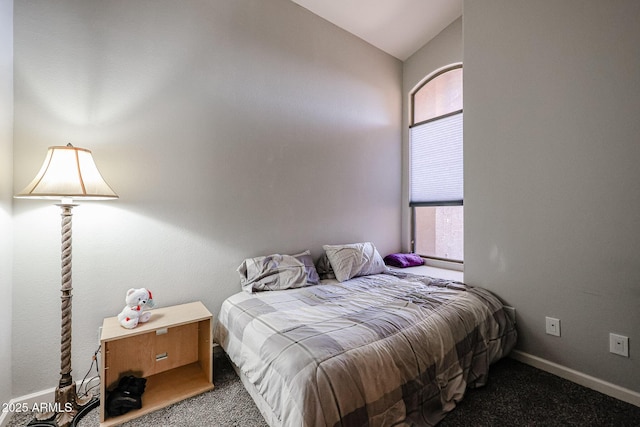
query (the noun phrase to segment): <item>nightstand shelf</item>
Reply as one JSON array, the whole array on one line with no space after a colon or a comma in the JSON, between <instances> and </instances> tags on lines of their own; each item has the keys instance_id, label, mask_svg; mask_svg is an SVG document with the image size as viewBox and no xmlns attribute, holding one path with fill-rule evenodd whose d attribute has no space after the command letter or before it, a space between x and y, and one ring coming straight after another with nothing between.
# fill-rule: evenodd
<instances>
[{"instance_id":1,"label":"nightstand shelf","mask_svg":"<svg viewBox=\"0 0 640 427\"><path fill-rule=\"evenodd\" d=\"M132 330L121 327L116 317L104 319L101 340L102 370L101 368L100 427L117 425L177 402L212 389L212 315L200 301L187 304L151 310L152 316L149 322L141 324ZM115 388L121 376L132 375L147 378L145 391L142 397L142 408L116 417L108 417L105 406L107 390Z\"/></svg>"}]
</instances>

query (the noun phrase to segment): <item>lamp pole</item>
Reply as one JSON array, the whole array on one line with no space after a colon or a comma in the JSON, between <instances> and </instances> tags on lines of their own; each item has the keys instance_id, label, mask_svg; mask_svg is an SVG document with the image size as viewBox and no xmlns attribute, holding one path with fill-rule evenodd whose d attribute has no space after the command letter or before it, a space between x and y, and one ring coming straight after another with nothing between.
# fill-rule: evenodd
<instances>
[{"instance_id":1,"label":"lamp pole","mask_svg":"<svg viewBox=\"0 0 640 427\"><path fill-rule=\"evenodd\" d=\"M55 392L54 410L39 414L27 425L31 427L73 427L89 411L99 405L99 399L88 396L78 399L76 387L71 374L72 309L72 208L78 206L70 203L62 203L58 205L61 209L61 363L60 380Z\"/></svg>"},{"instance_id":2,"label":"lamp pole","mask_svg":"<svg viewBox=\"0 0 640 427\"><path fill-rule=\"evenodd\" d=\"M71 351L72 329L72 211L73 205L69 204L60 204L61 210L61 298L61 311L62 315L61 326L61 378L59 384L60 389L73 384L71 373Z\"/></svg>"}]
</instances>

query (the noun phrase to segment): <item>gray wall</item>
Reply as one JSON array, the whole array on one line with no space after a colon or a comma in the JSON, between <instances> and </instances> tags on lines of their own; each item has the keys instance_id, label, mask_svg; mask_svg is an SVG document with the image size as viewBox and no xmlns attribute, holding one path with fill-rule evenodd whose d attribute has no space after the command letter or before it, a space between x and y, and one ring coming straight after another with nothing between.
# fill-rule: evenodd
<instances>
[{"instance_id":1,"label":"gray wall","mask_svg":"<svg viewBox=\"0 0 640 427\"><path fill-rule=\"evenodd\" d=\"M430 75L436 71L449 65L462 62L463 53L462 26L463 17L460 17L427 43L404 62L403 67L403 100L402 105L403 159L402 224L402 249L408 252L411 248L411 228L409 204L409 142L410 104L411 100L409 94Z\"/></svg>"},{"instance_id":2,"label":"gray wall","mask_svg":"<svg viewBox=\"0 0 640 427\"><path fill-rule=\"evenodd\" d=\"M637 188L640 181L640 122L637 116L640 109L640 3L634 0L605 2L600 0L553 1L472 0L464 2L465 202L465 282L489 288L518 310L520 350L627 388L640 392L640 193ZM630 358L609 354L609 331L630 337ZM560 318L562 337L545 335L545 315Z\"/></svg>"},{"instance_id":3,"label":"gray wall","mask_svg":"<svg viewBox=\"0 0 640 427\"><path fill-rule=\"evenodd\" d=\"M118 201L86 203L74 209L74 375L78 380L86 372L97 343L97 330L105 316L115 316L122 308L128 287L148 286L161 306L201 299L215 316L223 299L241 289L235 269L245 257L277 252L289 253L310 248L319 257L322 244L372 240L383 254L400 249L401 117L402 63L287 0L182 1L134 0L90 1L28 0L15 3L15 80L14 191L20 191L38 171L48 146L70 143L91 149L104 177L121 197ZM13 307L23 307L28 300L29 315L18 309L13 314L13 396L55 386L57 380L59 337L59 210L45 201L15 200L14 207L15 256L13 286Z\"/></svg>"},{"instance_id":4,"label":"gray wall","mask_svg":"<svg viewBox=\"0 0 640 427\"><path fill-rule=\"evenodd\" d=\"M0 296L0 355L0 402L8 402L12 396L11 386L12 382L11 357L12 342L11 338L12 294L12 228L11 224L12 200L12 143L13 119L13 0L0 0Z\"/></svg>"}]
</instances>

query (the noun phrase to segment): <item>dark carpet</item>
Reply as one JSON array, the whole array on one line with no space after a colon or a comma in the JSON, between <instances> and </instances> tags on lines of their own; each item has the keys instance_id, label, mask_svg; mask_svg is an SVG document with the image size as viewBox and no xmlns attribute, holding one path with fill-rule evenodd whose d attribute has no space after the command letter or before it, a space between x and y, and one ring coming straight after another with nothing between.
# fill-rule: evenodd
<instances>
[{"instance_id":1,"label":"dark carpet","mask_svg":"<svg viewBox=\"0 0 640 427\"><path fill-rule=\"evenodd\" d=\"M490 370L489 381L485 386L467 391L463 400L438 426L445 427L470 426L476 427L489 426L558 426L603 427L607 426L626 427L640 427L640 408L576 384L509 358L505 358L493 365Z\"/></svg>"},{"instance_id":2,"label":"dark carpet","mask_svg":"<svg viewBox=\"0 0 640 427\"><path fill-rule=\"evenodd\" d=\"M640 426L640 408L599 393L506 357L491 367L488 384L480 388L468 390L462 402L440 423L439 427L539 426L552 427L556 426L631 427ZM173 405L124 424L125 427L161 426L166 427L232 426L245 427L265 427L266 423L225 357L216 357L215 361L214 390ZM78 427L98 427L98 411L94 410L78 423ZM24 426L32 417L28 414L16 414L7 427Z\"/></svg>"}]
</instances>

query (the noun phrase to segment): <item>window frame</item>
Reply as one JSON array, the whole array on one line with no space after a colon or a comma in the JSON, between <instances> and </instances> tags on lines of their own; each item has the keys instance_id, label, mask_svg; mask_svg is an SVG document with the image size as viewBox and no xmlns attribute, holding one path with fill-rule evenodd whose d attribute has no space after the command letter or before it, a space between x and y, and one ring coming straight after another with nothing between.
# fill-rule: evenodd
<instances>
[{"instance_id":1,"label":"window frame","mask_svg":"<svg viewBox=\"0 0 640 427\"><path fill-rule=\"evenodd\" d=\"M438 77L448 72L458 69L463 69L463 63L457 63L444 67L429 75L418 85L410 92L410 115L409 128L410 128L435 120L447 117L447 116L463 112L463 109L461 109L424 120L416 123L414 120L415 116L415 95L426 85Z\"/></svg>"},{"instance_id":2,"label":"window frame","mask_svg":"<svg viewBox=\"0 0 640 427\"><path fill-rule=\"evenodd\" d=\"M409 131L414 127L459 114L463 114L463 108L452 111L417 122L415 122L415 95L428 84L438 77L448 72L458 69L463 69L463 63L457 63L443 67L429 75L410 92ZM423 202L415 204L411 204L411 197L409 197L411 219L410 217L411 232L410 239L411 251L415 254L416 244L416 208L421 207L460 206L464 206L464 200L453 202ZM430 255L418 254L425 260L427 265L461 271L463 271L464 261L438 257ZM411 178L411 171L409 175Z\"/></svg>"}]
</instances>

